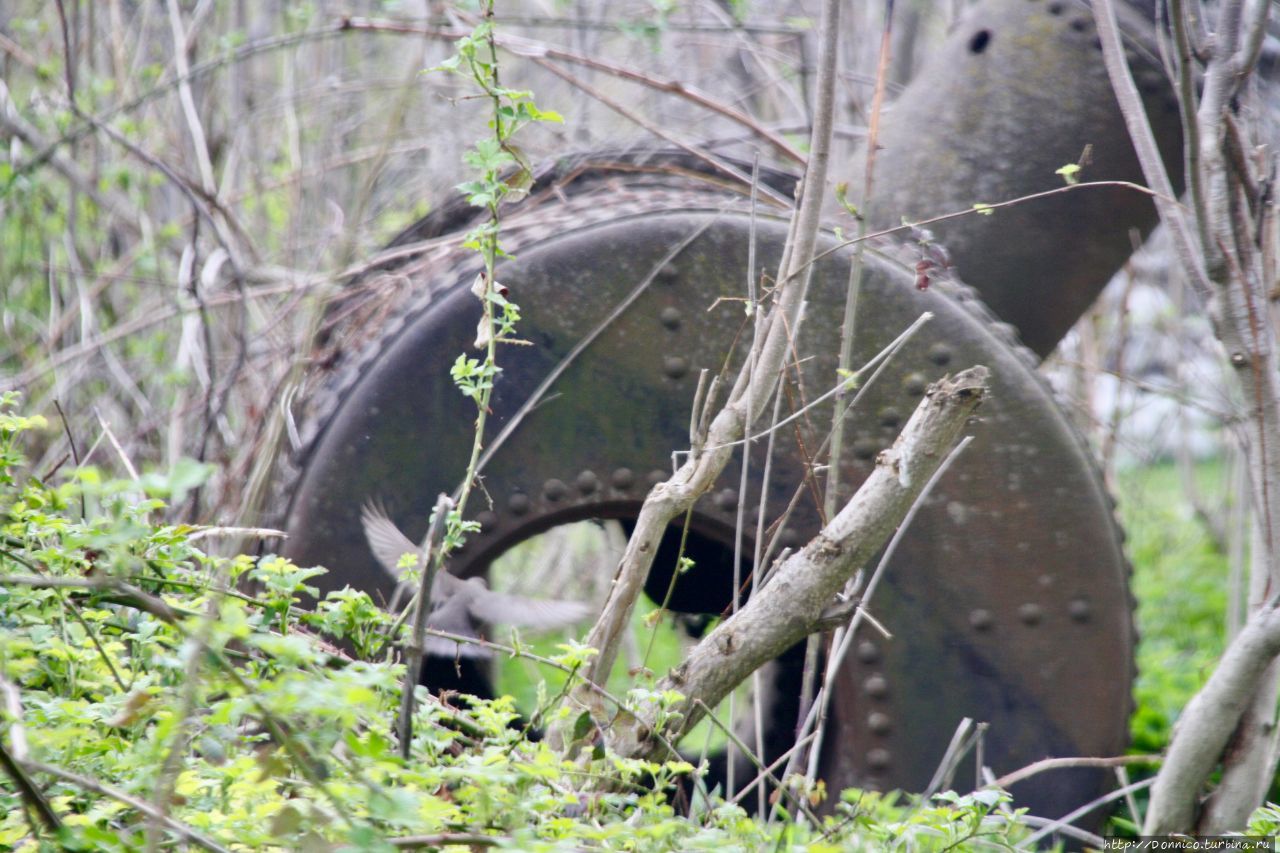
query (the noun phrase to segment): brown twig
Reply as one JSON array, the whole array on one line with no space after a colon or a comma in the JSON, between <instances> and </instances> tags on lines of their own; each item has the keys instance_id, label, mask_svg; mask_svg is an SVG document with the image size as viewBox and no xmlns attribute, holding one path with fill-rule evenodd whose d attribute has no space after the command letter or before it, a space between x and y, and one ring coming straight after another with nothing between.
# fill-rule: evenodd
<instances>
[{"instance_id":1,"label":"brown twig","mask_svg":"<svg viewBox=\"0 0 1280 853\"><path fill-rule=\"evenodd\" d=\"M617 657L620 640L656 551L656 546L668 523L686 511L714 482L731 458L731 447L757 419L775 390L788 349L788 330L796 328L816 241L830 150L839 3L829 0L823 5L823 59L820 64L819 107L811 139L811 156L778 275L780 296L769 313L753 371L741 371L727 403L709 426L706 444L717 449L690 458L669 481L655 487L643 505L604 611L588 636L587 644L599 650L588 673L589 681L604 683ZM571 698L586 703L591 699L580 689ZM749 383L751 407L745 405Z\"/></svg>"},{"instance_id":2,"label":"brown twig","mask_svg":"<svg viewBox=\"0 0 1280 853\"><path fill-rule=\"evenodd\" d=\"M724 173L745 184L750 184L751 178L730 162L718 157L699 146L691 144L668 132L598 89L544 59L533 59L535 63L575 87L648 132L683 150L717 170ZM780 206L786 207L791 203L775 190L761 186L759 191Z\"/></svg>"},{"instance_id":3,"label":"brown twig","mask_svg":"<svg viewBox=\"0 0 1280 853\"><path fill-rule=\"evenodd\" d=\"M0 676L0 690L3 694L3 716L7 718L10 747L6 747L0 737L0 764L18 789L24 802L36 815L49 832L56 833L61 829L61 822L42 792L21 766L21 762L27 758L25 734L22 727L22 709L18 688ZM31 829L36 832L34 824Z\"/></svg>"},{"instance_id":4,"label":"brown twig","mask_svg":"<svg viewBox=\"0 0 1280 853\"><path fill-rule=\"evenodd\" d=\"M510 839L500 836L463 832L440 833L411 836L404 836L387 839L387 844L400 849L419 849L428 848L432 849L449 846L490 847L506 846Z\"/></svg>"},{"instance_id":5,"label":"brown twig","mask_svg":"<svg viewBox=\"0 0 1280 853\"><path fill-rule=\"evenodd\" d=\"M63 430L68 442L70 452L75 465L78 469L82 463L76 442L70 428L68 420L59 400L55 399L53 403L55 408L58 413ZM83 490L80 490L80 498L81 520L87 520L86 498Z\"/></svg>"},{"instance_id":6,"label":"brown twig","mask_svg":"<svg viewBox=\"0 0 1280 853\"><path fill-rule=\"evenodd\" d=\"M803 165L806 161L804 156L784 139L747 115L678 80L661 79L635 70L528 39L506 35L497 35L494 42L501 48L515 55L530 59L559 75L565 75L543 59L553 59L583 66L638 83L664 93L675 95L725 117L747 128L754 134L765 140L787 159ZM344 20L344 29L413 34L456 40L464 36L466 32L423 27L411 24L352 17Z\"/></svg>"},{"instance_id":7,"label":"brown twig","mask_svg":"<svg viewBox=\"0 0 1280 853\"><path fill-rule=\"evenodd\" d=\"M1021 781L1047 771L1071 768L1102 768L1123 767L1135 764L1160 764L1164 758L1159 755L1124 755L1108 757L1067 757L1045 758L996 779L987 786L1005 790Z\"/></svg>"},{"instance_id":8,"label":"brown twig","mask_svg":"<svg viewBox=\"0 0 1280 853\"><path fill-rule=\"evenodd\" d=\"M231 853L231 851L192 827L165 815L158 813L154 807L146 801L96 779L71 772L58 767L34 761L25 761L22 766L29 771L49 775L86 790L94 792L118 801L127 805L149 818L156 820L167 829L186 841L213 853Z\"/></svg>"}]
</instances>

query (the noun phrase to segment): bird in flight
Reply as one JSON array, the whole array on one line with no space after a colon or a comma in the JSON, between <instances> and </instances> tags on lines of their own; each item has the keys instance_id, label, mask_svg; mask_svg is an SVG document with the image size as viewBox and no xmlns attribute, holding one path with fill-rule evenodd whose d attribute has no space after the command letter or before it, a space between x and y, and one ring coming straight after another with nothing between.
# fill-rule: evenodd
<instances>
[{"instance_id":1,"label":"bird in flight","mask_svg":"<svg viewBox=\"0 0 1280 853\"><path fill-rule=\"evenodd\" d=\"M566 600L540 599L492 591L482 577L462 579L442 570L437 572L433 582L428 627L440 631L476 638L483 636L485 626L500 624L524 627L539 631L559 629L582 620L590 613L589 604ZM404 583L406 572L421 568L421 548L407 537L378 505L366 503L361 512L362 526L371 551L379 563L397 582ZM479 645L458 642L437 636L427 636L425 652L429 655L453 658L491 658L491 651ZM406 553L416 555L418 563L407 568L400 566L401 557Z\"/></svg>"}]
</instances>

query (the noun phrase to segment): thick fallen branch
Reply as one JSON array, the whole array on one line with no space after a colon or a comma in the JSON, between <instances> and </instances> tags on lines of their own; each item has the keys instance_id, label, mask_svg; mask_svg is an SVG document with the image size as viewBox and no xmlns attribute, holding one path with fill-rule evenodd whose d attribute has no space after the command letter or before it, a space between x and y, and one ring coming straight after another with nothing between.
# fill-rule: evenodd
<instances>
[{"instance_id":1,"label":"thick fallen branch","mask_svg":"<svg viewBox=\"0 0 1280 853\"><path fill-rule=\"evenodd\" d=\"M872 473L848 503L809 544L785 561L767 584L736 614L718 626L657 686L656 694L674 690L684 697L665 709L655 703L632 715L609 720L607 715L596 715L605 724L612 749L626 756L661 756L664 741L676 742L711 708L759 667L825 625L823 616L849 578L883 546L938 466L958 440L969 418L986 395L987 368L978 366L933 384L892 447L882 452Z\"/></svg>"}]
</instances>

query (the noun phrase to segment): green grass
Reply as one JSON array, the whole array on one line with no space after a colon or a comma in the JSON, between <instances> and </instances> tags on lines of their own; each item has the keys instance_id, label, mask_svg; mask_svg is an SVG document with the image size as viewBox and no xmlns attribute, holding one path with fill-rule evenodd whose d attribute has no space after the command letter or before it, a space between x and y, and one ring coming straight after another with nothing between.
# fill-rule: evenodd
<instances>
[{"instance_id":1,"label":"green grass","mask_svg":"<svg viewBox=\"0 0 1280 853\"><path fill-rule=\"evenodd\" d=\"M522 712L537 708L539 684L545 682L546 696L553 696L563 688L568 675L557 669L546 667L528 658L511 657L501 660L496 677L496 686L501 693L513 696ZM648 669L659 677L683 658L683 642L678 628L673 626L669 617L660 619L651 629L645 622L658 607L642 597L632 617L631 632L642 654L652 633L655 647L649 657ZM524 647L540 656L550 657L561 653L559 645L571 637L582 637L591 626L588 622L561 633L543 634L523 642ZM643 673L632 674L623 666L617 666L610 677L607 688L614 696L623 697L629 689L642 681Z\"/></svg>"},{"instance_id":2,"label":"green grass","mask_svg":"<svg viewBox=\"0 0 1280 853\"><path fill-rule=\"evenodd\" d=\"M660 608L646 596L641 596L631 617L630 638L623 645L623 652L605 687L614 696L622 700L632 688L649 688L681 661L695 642L670 614L659 614ZM577 572L588 571L602 575L590 578L574 575L575 591L569 596L589 599L601 595L601 586L608 583L616 556L610 556L599 528L589 523L576 524L558 543L536 537L515 547L494 564L490 574L496 589L510 589L518 585L518 576L527 566L556 559L550 550L560 546L576 553L572 559L578 566ZM554 700L563 690L569 674L526 657L510 656L496 661L493 684L500 695L512 695L520 712L527 717L557 704ZM562 652L561 644L585 636L591 625L591 619L562 631L521 637L522 647L540 657L552 657ZM720 728L705 720L693 729L684 741L690 749L721 749L728 740ZM748 687L737 690L739 715L744 711ZM729 718L727 702L718 709L717 718L727 726ZM546 594L564 595L568 593L548 590ZM501 631L496 639L507 640L507 636Z\"/></svg>"},{"instance_id":3,"label":"green grass","mask_svg":"<svg viewBox=\"0 0 1280 853\"><path fill-rule=\"evenodd\" d=\"M1134 689L1136 708L1131 727L1135 752L1157 752L1167 745L1170 727L1183 707L1207 679L1225 646L1228 560L1192 509L1173 464L1161 464L1122 471L1118 478L1119 512L1128 537L1127 552L1133 566L1132 590L1137 601L1139 640L1137 655L1139 673ZM1197 464L1194 478L1203 497L1214 507L1224 506L1224 466L1218 459Z\"/></svg>"}]
</instances>

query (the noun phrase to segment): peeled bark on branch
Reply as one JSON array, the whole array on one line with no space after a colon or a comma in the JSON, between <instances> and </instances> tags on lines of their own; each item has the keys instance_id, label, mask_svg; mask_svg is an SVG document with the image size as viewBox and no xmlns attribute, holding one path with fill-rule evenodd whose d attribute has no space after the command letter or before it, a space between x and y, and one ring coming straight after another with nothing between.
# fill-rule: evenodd
<instances>
[{"instance_id":1,"label":"peeled bark on branch","mask_svg":"<svg viewBox=\"0 0 1280 853\"><path fill-rule=\"evenodd\" d=\"M636 716L624 715L612 720L605 709L596 707L597 719L606 725L611 748L625 756L661 756L666 744L677 740L751 673L814 631L827 627L823 616L849 578L876 554L904 517L932 475L958 441L967 421L987 394L988 369L977 366L933 384L891 448L882 452L872 473L846 505L808 545L782 563L767 586L757 591L747 604L703 639L680 665L660 682L655 692L676 691L683 697L672 706L647 705Z\"/></svg>"}]
</instances>

